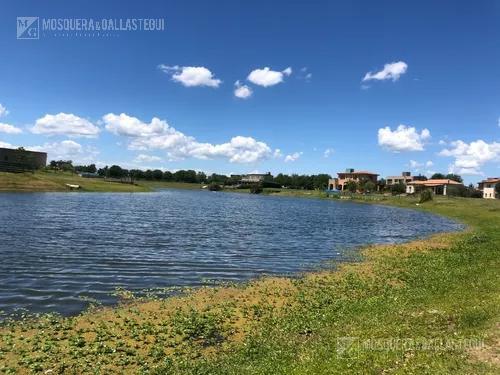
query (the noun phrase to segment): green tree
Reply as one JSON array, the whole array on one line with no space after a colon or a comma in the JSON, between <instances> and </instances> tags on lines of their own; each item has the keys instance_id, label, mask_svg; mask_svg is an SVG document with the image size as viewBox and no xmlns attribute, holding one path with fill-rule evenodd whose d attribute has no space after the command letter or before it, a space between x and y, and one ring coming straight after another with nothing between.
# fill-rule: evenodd
<instances>
[{"instance_id":1,"label":"green tree","mask_svg":"<svg viewBox=\"0 0 500 375\"><path fill-rule=\"evenodd\" d=\"M97 172L99 176L103 177L108 176L109 169L108 166L103 167L105 168L100 168ZM52 163L51 164L52 166Z\"/></svg>"},{"instance_id":2,"label":"green tree","mask_svg":"<svg viewBox=\"0 0 500 375\"><path fill-rule=\"evenodd\" d=\"M357 190L357 183L355 181L349 180L351 181L347 181L344 186L344 190L346 190L352 193L355 193Z\"/></svg>"},{"instance_id":3,"label":"green tree","mask_svg":"<svg viewBox=\"0 0 500 375\"><path fill-rule=\"evenodd\" d=\"M289 187L290 187L291 183L291 177L282 173L280 173L274 178L274 182L280 185L280 186Z\"/></svg>"},{"instance_id":4,"label":"green tree","mask_svg":"<svg viewBox=\"0 0 500 375\"><path fill-rule=\"evenodd\" d=\"M169 171L165 171L163 174L163 180L168 181L172 181L173 179L173 174Z\"/></svg>"},{"instance_id":5,"label":"green tree","mask_svg":"<svg viewBox=\"0 0 500 375\"><path fill-rule=\"evenodd\" d=\"M74 171L74 168L71 160L58 160L56 161L52 161L50 162L50 166L52 169L66 171Z\"/></svg>"},{"instance_id":6,"label":"green tree","mask_svg":"<svg viewBox=\"0 0 500 375\"><path fill-rule=\"evenodd\" d=\"M203 172L197 172L197 174L196 179L198 183L205 183L207 181L207 177L205 173Z\"/></svg>"},{"instance_id":7,"label":"green tree","mask_svg":"<svg viewBox=\"0 0 500 375\"><path fill-rule=\"evenodd\" d=\"M431 201L433 198L432 192L428 189L424 189L420 194L420 198L419 203L423 203L429 201Z\"/></svg>"},{"instance_id":8,"label":"green tree","mask_svg":"<svg viewBox=\"0 0 500 375\"><path fill-rule=\"evenodd\" d=\"M316 175L313 175L312 177L313 181L313 185L314 189L324 189L328 187L328 182L331 177L330 175L326 174L320 174Z\"/></svg>"},{"instance_id":9,"label":"green tree","mask_svg":"<svg viewBox=\"0 0 500 375\"><path fill-rule=\"evenodd\" d=\"M208 189L211 191L218 191L222 190L222 186L214 182L209 184Z\"/></svg>"},{"instance_id":10,"label":"green tree","mask_svg":"<svg viewBox=\"0 0 500 375\"><path fill-rule=\"evenodd\" d=\"M406 189L406 187L403 183L399 183L391 186L391 192L394 194L401 194L405 193Z\"/></svg>"},{"instance_id":11,"label":"green tree","mask_svg":"<svg viewBox=\"0 0 500 375\"><path fill-rule=\"evenodd\" d=\"M136 169L131 169L129 173L132 179L144 179L144 172L142 170Z\"/></svg>"},{"instance_id":12,"label":"green tree","mask_svg":"<svg viewBox=\"0 0 500 375\"><path fill-rule=\"evenodd\" d=\"M153 178L153 179L157 180L161 180L163 177L163 172L161 170L157 169L152 172Z\"/></svg>"},{"instance_id":13,"label":"green tree","mask_svg":"<svg viewBox=\"0 0 500 375\"><path fill-rule=\"evenodd\" d=\"M465 186L461 185L449 185L447 188L447 195L449 196L468 197L469 195L468 190Z\"/></svg>"},{"instance_id":14,"label":"green tree","mask_svg":"<svg viewBox=\"0 0 500 375\"><path fill-rule=\"evenodd\" d=\"M387 185L386 180L383 178L381 178L378 182L378 186L380 191L384 191L386 189Z\"/></svg>"},{"instance_id":15,"label":"green tree","mask_svg":"<svg viewBox=\"0 0 500 375\"><path fill-rule=\"evenodd\" d=\"M259 194L263 192L263 189L261 185L261 184L256 183L258 184L253 184L250 188L250 193L253 194Z\"/></svg>"},{"instance_id":16,"label":"green tree","mask_svg":"<svg viewBox=\"0 0 500 375\"><path fill-rule=\"evenodd\" d=\"M371 181L366 181L364 185L364 191L368 193L372 193L372 192L376 191L376 184Z\"/></svg>"},{"instance_id":17,"label":"green tree","mask_svg":"<svg viewBox=\"0 0 500 375\"><path fill-rule=\"evenodd\" d=\"M173 176L174 176L174 180L179 182L196 183L197 181L197 176L196 171L192 170L180 170L176 172L175 172Z\"/></svg>"},{"instance_id":18,"label":"green tree","mask_svg":"<svg viewBox=\"0 0 500 375\"><path fill-rule=\"evenodd\" d=\"M495 192L497 196L500 196L500 183L496 183L495 188Z\"/></svg>"},{"instance_id":19,"label":"green tree","mask_svg":"<svg viewBox=\"0 0 500 375\"><path fill-rule=\"evenodd\" d=\"M224 185L229 184L230 184L230 179L228 176L219 174L213 173L206 179L208 182L209 183L215 183ZM201 181L199 182L203 182L205 181Z\"/></svg>"},{"instance_id":20,"label":"green tree","mask_svg":"<svg viewBox=\"0 0 500 375\"><path fill-rule=\"evenodd\" d=\"M96 173L97 171L95 164L91 164L89 165L79 165L74 167L75 171L80 172L92 173Z\"/></svg>"},{"instance_id":21,"label":"green tree","mask_svg":"<svg viewBox=\"0 0 500 375\"><path fill-rule=\"evenodd\" d=\"M447 177L444 174L440 173L434 173L431 177L431 179L444 179Z\"/></svg>"},{"instance_id":22,"label":"green tree","mask_svg":"<svg viewBox=\"0 0 500 375\"><path fill-rule=\"evenodd\" d=\"M120 178L124 176L124 172L122 168L120 166L116 165L112 165L109 169L108 174L109 177L116 178Z\"/></svg>"},{"instance_id":23,"label":"green tree","mask_svg":"<svg viewBox=\"0 0 500 375\"><path fill-rule=\"evenodd\" d=\"M459 175L454 174L450 173L445 176L446 179L449 179L457 182L462 183L463 181L462 177Z\"/></svg>"}]
</instances>

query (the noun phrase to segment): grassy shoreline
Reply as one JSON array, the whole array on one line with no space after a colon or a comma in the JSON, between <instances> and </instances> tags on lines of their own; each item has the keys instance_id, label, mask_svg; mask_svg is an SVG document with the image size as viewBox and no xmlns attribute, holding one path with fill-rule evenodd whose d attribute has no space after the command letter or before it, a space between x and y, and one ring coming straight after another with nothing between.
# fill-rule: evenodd
<instances>
[{"instance_id":1,"label":"grassy shoreline","mask_svg":"<svg viewBox=\"0 0 500 375\"><path fill-rule=\"evenodd\" d=\"M399 245L370 246L363 250L364 262L342 265L339 270L309 273L300 278L266 278L239 285L200 289L179 298L140 300L128 299L119 307L98 309L72 318L49 317L13 323L0 328L0 373L51 371L55 373L107 373L111 372L178 373L432 373L498 373L498 351L500 304L500 286L498 272L500 268L500 202L477 199L437 199L416 207L416 199L387 197L378 203L423 210L447 216L467 224L470 229L460 233L436 235L426 239Z\"/></svg>"},{"instance_id":2,"label":"grassy shoreline","mask_svg":"<svg viewBox=\"0 0 500 375\"><path fill-rule=\"evenodd\" d=\"M103 179L91 178L83 178L68 172L40 171L33 173L20 173L16 174L12 173L0 172L0 192L67 192L72 191L65 184L79 185L81 188L75 191L82 192L148 192L157 189L173 188L188 189L199 189L202 185L196 184L161 181L148 181L142 180L138 181L134 184L125 184L114 182L108 182Z\"/></svg>"}]
</instances>

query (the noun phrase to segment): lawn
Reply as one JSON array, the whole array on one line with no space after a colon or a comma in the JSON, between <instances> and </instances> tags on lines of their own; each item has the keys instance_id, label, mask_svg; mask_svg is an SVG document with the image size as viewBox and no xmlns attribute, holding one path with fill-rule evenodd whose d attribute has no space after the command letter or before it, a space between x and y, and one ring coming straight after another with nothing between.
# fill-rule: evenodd
<instances>
[{"instance_id":1,"label":"lawn","mask_svg":"<svg viewBox=\"0 0 500 375\"><path fill-rule=\"evenodd\" d=\"M346 264L338 269L306 274L298 278L266 278L240 285L201 288L173 298L136 299L123 292L123 303L115 308L96 308L77 317L65 318L49 316L6 323L0 330L0 372L99 373L213 374L324 374L369 373L488 374L499 373L500 261L500 201L442 198L417 206L415 198L387 198L379 202L442 214L466 223L468 227L465 232L439 235L405 244L374 246L365 249L363 262Z\"/></svg>"},{"instance_id":2,"label":"lawn","mask_svg":"<svg viewBox=\"0 0 500 375\"><path fill-rule=\"evenodd\" d=\"M152 181L137 181L135 185L112 182L108 182L100 178L83 178L75 174L68 172L42 171L38 171L34 173L10 173L0 172L0 192L38 192L67 191L71 190L65 184L79 185L82 188L77 191L88 192L144 192L164 188L171 188L192 189L201 188L201 185L176 182Z\"/></svg>"}]
</instances>

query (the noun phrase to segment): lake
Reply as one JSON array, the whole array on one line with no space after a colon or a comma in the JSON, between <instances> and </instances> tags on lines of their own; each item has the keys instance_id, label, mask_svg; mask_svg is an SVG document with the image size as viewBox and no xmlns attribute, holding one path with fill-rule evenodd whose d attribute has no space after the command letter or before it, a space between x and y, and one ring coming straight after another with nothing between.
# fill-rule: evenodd
<instances>
[{"instance_id":1,"label":"lake","mask_svg":"<svg viewBox=\"0 0 500 375\"><path fill-rule=\"evenodd\" d=\"M111 293L118 287L134 291L156 288L204 285L207 279L221 281L242 281L265 274L286 274L315 269L329 260L339 262L352 259L359 245L377 243L399 243L438 232L459 230L461 225L439 216L405 209L332 200L320 200L181 190L167 190L149 193L0 193L0 310L7 314L23 308L31 312L56 312L66 315L76 314L87 307L89 297L107 305L117 301Z\"/></svg>"}]
</instances>

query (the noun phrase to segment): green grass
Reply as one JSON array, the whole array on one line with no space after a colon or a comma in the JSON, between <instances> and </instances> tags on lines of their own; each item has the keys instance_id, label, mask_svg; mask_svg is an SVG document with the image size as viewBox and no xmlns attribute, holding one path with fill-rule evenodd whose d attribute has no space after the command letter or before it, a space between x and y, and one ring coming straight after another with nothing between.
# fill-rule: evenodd
<instances>
[{"instance_id":1,"label":"green grass","mask_svg":"<svg viewBox=\"0 0 500 375\"><path fill-rule=\"evenodd\" d=\"M243 285L199 289L184 296L167 299L130 300L118 307L99 309L72 318L44 317L38 319L13 322L0 329L0 372L40 372L65 373L246 374L355 374L363 373L426 374L499 374L498 357L500 302L500 201L441 198L416 206L417 198L386 198L378 203L413 208L448 216L466 223L469 229L460 233L436 235L428 239L400 245L375 246L365 249L363 262L343 265L340 269L307 274L297 279L266 278Z\"/></svg>"},{"instance_id":2,"label":"green grass","mask_svg":"<svg viewBox=\"0 0 500 375\"><path fill-rule=\"evenodd\" d=\"M0 192L44 192L71 191L65 184L79 185L82 187L77 191L90 192L145 192L163 188L170 188L193 189L200 188L202 185L174 182L152 181L137 181L135 185L112 182L108 182L103 179L93 178L83 178L68 172L42 171L38 171L34 173L10 173L0 172Z\"/></svg>"}]
</instances>

